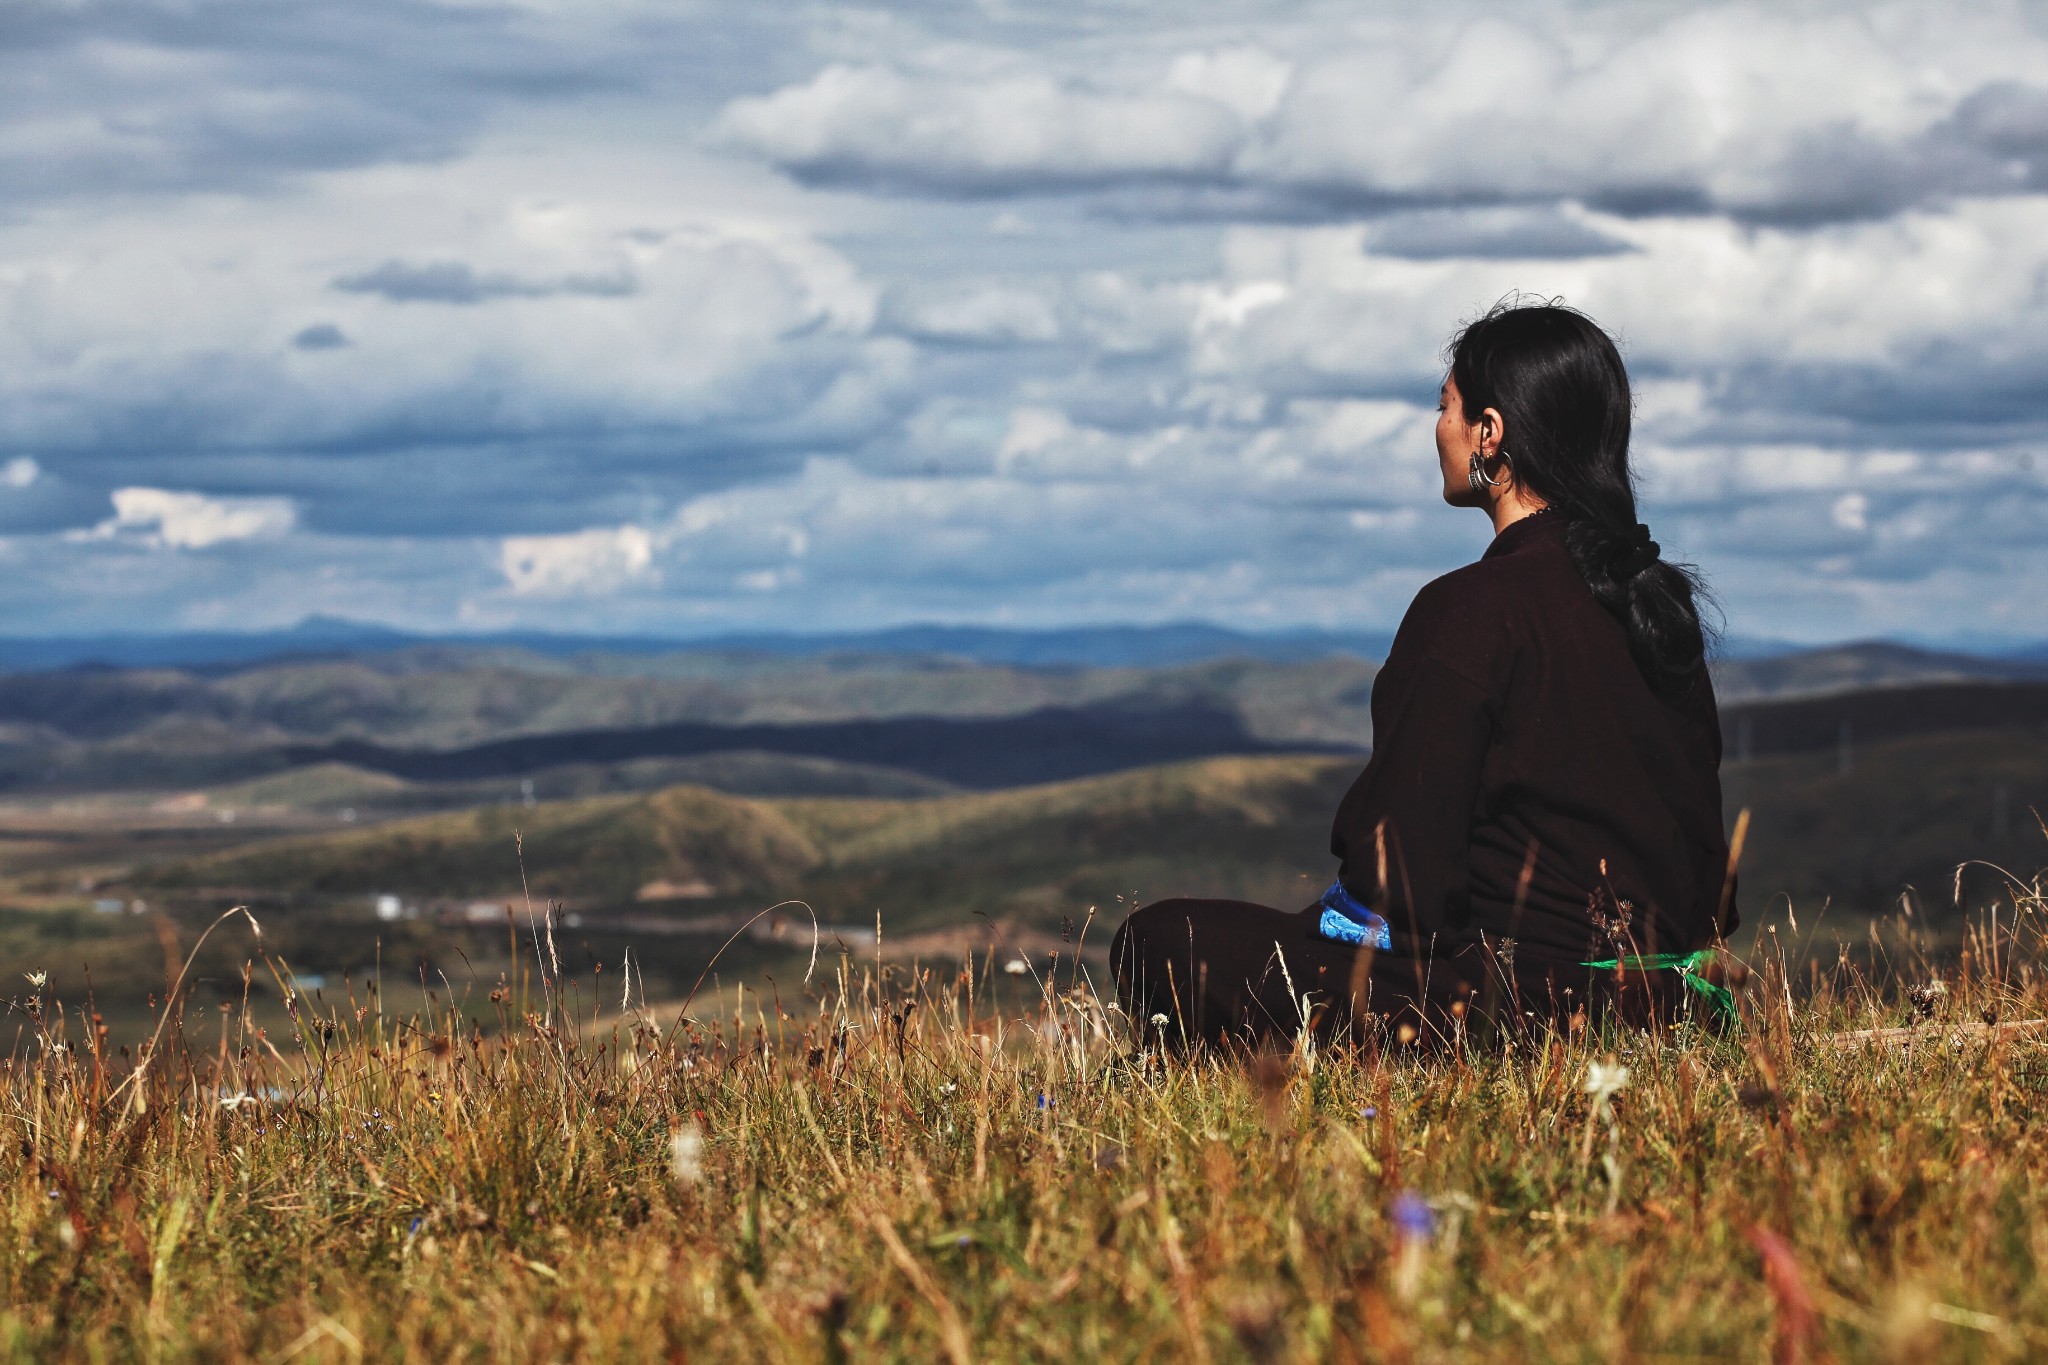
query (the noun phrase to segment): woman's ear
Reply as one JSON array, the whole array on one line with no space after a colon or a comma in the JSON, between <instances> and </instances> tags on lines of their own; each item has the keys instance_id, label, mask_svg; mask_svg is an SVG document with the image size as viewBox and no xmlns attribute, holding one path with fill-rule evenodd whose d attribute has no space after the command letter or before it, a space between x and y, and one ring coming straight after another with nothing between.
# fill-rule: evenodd
<instances>
[{"instance_id":1,"label":"woman's ear","mask_svg":"<svg viewBox=\"0 0 2048 1365\"><path fill-rule=\"evenodd\" d=\"M1497 408L1489 407L1483 410L1479 420L1481 453L1487 458L1495 458L1507 444L1504 418Z\"/></svg>"}]
</instances>

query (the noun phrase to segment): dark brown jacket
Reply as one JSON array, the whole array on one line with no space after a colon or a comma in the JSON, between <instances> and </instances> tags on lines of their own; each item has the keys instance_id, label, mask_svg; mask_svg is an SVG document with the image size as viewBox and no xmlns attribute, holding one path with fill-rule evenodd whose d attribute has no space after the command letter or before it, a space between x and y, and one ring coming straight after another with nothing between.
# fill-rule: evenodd
<instances>
[{"instance_id":1,"label":"dark brown jacket","mask_svg":"<svg viewBox=\"0 0 2048 1365\"><path fill-rule=\"evenodd\" d=\"M1690 951L1712 942L1728 867L1718 770L1721 742L1711 684L1703 674L1689 694L1669 701L1653 693L1630 656L1623 626L1597 603L1565 551L1561 518L1547 513L1515 522L1498 534L1481 560L1431 582L1415 597L1373 689L1374 752L1337 812L1332 843L1347 889L1391 920L1396 952L1439 954L1510 938L1524 963L1575 963L1630 952ZM1731 885L1723 934L1735 925Z\"/></svg>"}]
</instances>

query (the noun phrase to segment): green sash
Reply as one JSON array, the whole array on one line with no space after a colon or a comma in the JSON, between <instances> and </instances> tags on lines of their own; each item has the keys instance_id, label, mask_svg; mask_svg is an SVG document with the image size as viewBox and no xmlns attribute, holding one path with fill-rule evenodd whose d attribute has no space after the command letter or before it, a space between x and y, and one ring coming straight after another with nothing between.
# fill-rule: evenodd
<instances>
[{"instance_id":1,"label":"green sash","mask_svg":"<svg viewBox=\"0 0 2048 1365\"><path fill-rule=\"evenodd\" d=\"M1580 965L1596 969L1617 970L1639 970L1676 969L1687 988L1705 997L1723 1021L1731 1027L1740 1027L1739 1015L1733 995L1727 988L1707 980L1700 972L1715 960L1716 950L1711 948L1687 954L1667 953L1639 956L1624 956L1606 960L1585 962Z\"/></svg>"}]
</instances>

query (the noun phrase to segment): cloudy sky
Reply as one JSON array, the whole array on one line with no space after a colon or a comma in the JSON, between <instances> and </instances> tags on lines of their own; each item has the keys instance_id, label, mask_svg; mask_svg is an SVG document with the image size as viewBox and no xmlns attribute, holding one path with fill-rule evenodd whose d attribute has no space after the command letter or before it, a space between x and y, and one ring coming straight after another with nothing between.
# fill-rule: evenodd
<instances>
[{"instance_id":1,"label":"cloudy sky","mask_svg":"<svg viewBox=\"0 0 2048 1365\"><path fill-rule=\"evenodd\" d=\"M1646 514L1663 544L1708 570L1736 633L1787 638L2048 636L2048 11L2039 5L1340 4L1034 0L810 6L742 0L349 0L11 0L0 23L0 634L279 626L316 612L430 630L850 629L926 619L1029 625L1201 618L1249 628L1391 626L1418 585L1484 548L1483 519L1438 504L1430 430L1446 334L1511 289L1565 297L1617 333L1636 379Z\"/></svg>"}]
</instances>

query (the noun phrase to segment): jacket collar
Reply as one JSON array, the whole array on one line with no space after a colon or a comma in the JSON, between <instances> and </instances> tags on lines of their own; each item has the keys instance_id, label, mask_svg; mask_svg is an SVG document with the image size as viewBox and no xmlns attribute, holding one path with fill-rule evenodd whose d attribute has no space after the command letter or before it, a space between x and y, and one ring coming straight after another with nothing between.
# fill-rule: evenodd
<instances>
[{"instance_id":1,"label":"jacket collar","mask_svg":"<svg viewBox=\"0 0 2048 1365\"><path fill-rule=\"evenodd\" d=\"M1546 540L1561 537L1565 523L1563 515L1555 510L1523 517L1511 523L1496 535L1482 556L1486 558L1509 554Z\"/></svg>"}]
</instances>

